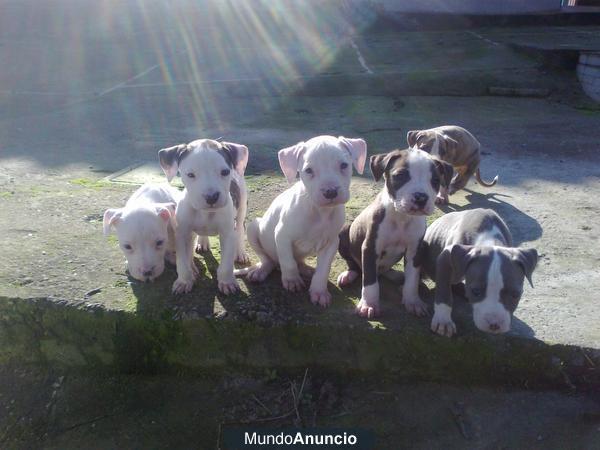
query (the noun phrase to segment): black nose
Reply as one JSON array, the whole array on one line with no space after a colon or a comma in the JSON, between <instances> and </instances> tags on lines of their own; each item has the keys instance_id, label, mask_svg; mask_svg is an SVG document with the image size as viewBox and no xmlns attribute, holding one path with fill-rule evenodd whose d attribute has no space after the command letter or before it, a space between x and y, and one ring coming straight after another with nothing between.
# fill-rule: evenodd
<instances>
[{"instance_id":1,"label":"black nose","mask_svg":"<svg viewBox=\"0 0 600 450\"><path fill-rule=\"evenodd\" d=\"M337 197L338 193L338 192L337 188L332 188L324 190L323 195L326 199L333 199Z\"/></svg>"},{"instance_id":2,"label":"black nose","mask_svg":"<svg viewBox=\"0 0 600 450\"><path fill-rule=\"evenodd\" d=\"M219 192L215 192L215 193L209 195L205 195L206 202L210 205L212 205L216 203L218 201L220 193Z\"/></svg>"},{"instance_id":3,"label":"black nose","mask_svg":"<svg viewBox=\"0 0 600 450\"><path fill-rule=\"evenodd\" d=\"M154 268L151 269L143 272L143 276L146 277L151 277L153 275L154 269Z\"/></svg>"},{"instance_id":4,"label":"black nose","mask_svg":"<svg viewBox=\"0 0 600 450\"><path fill-rule=\"evenodd\" d=\"M427 194L419 192L413 194L413 200L415 204L421 207L425 205L429 198Z\"/></svg>"},{"instance_id":5,"label":"black nose","mask_svg":"<svg viewBox=\"0 0 600 450\"><path fill-rule=\"evenodd\" d=\"M489 323L489 329L492 331L498 331L500 328L499 324L495 323Z\"/></svg>"}]
</instances>

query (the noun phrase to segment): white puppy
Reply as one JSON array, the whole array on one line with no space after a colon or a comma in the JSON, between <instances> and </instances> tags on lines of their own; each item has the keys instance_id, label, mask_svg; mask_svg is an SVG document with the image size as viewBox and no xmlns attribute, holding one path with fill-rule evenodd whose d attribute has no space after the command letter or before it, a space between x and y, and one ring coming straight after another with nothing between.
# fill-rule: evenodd
<instances>
[{"instance_id":1,"label":"white puppy","mask_svg":"<svg viewBox=\"0 0 600 450\"><path fill-rule=\"evenodd\" d=\"M299 172L299 181L278 196L272 203L263 217L254 220L247 228L248 241L260 259L258 265L237 272L246 275L250 281L263 281L276 266L280 267L284 289L297 292L305 286L301 275L309 275L314 271L303 262L307 256L317 254L318 261L309 289L311 302L326 307L331 301L331 295L327 289L328 276L339 242L338 235L345 221L345 204L349 198L349 189L353 165L362 174L365 164L367 147L364 140L329 136L320 136L279 151L280 166L289 183L294 182Z\"/></svg>"},{"instance_id":2,"label":"white puppy","mask_svg":"<svg viewBox=\"0 0 600 450\"><path fill-rule=\"evenodd\" d=\"M144 281L151 281L161 275L164 270L164 259L175 265L174 217L176 205L182 195L177 189L166 184L145 184L136 191L129 199L124 208L106 210L103 219L103 226L104 234L108 235L113 227L116 231L120 246L126 258L129 272L134 278Z\"/></svg>"},{"instance_id":3,"label":"white puppy","mask_svg":"<svg viewBox=\"0 0 600 450\"><path fill-rule=\"evenodd\" d=\"M187 144L183 144L160 150L158 154L161 166L169 181L180 171L185 190L176 210L177 226L176 241L178 277L173 286L173 293L185 293L191 290L197 274L193 261L193 255L197 233L202 237L201 246L207 246L206 236L219 234L221 259L217 272L218 286L220 291L227 294L237 291L239 287L234 277L234 260L248 261L244 249L244 224L247 207L247 192L243 175L248 161L248 148L243 145L206 139L200 139Z\"/></svg>"}]
</instances>

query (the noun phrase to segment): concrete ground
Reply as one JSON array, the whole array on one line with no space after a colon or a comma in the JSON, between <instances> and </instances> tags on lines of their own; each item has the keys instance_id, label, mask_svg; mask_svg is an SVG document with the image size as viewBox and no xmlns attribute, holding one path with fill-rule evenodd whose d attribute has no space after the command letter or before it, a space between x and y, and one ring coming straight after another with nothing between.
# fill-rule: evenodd
<instances>
[{"instance_id":1,"label":"concrete ground","mask_svg":"<svg viewBox=\"0 0 600 450\"><path fill-rule=\"evenodd\" d=\"M545 59L514 48L540 29L485 29L413 32L381 27L368 9L347 10L335 2L312 3L311 10L298 6L230 10L227 2L207 2L195 7L187 2L100 2L74 6L66 0L48 6L31 1L7 2L0 18L0 60L13 62L0 72L0 237L3 255L0 265L0 361L42 362L77 367L109 365L137 373L170 365L199 368L222 364L297 367L312 363L345 370L390 367L402 375L418 379L486 382L491 379L523 387L541 380L573 386L598 380L600 337L599 274L600 172L598 153L600 108L582 96L574 72L547 67ZM250 218L260 215L285 184L277 167L276 150L323 132L367 139L370 155L404 146L407 130L449 123L465 126L484 144L483 177L501 176L499 184L490 190L473 183L454 197L447 210L493 207L506 219L519 245L535 246L542 257L533 278L535 289L527 287L509 336L488 337L473 329L468 308L458 307L459 336L451 341L436 337L428 331L428 320L411 318L401 309L396 286L386 284L382 318L368 323L353 315L360 287L341 291L331 284L335 302L326 312L311 305L306 294L290 295L282 292L276 274L263 286L244 285L241 294L227 298L217 294L214 276L219 251L196 257L203 274L193 293L176 299L169 292L176 273L170 268L154 285L145 285L128 278L116 240L101 236L101 218L105 208L121 206L139 182L161 178L155 156L159 148L201 137L221 137L249 145ZM367 174L355 179L347 217L355 216L380 189ZM551 93L545 98L488 97L489 87L542 88ZM575 32L596 44L600 27L578 27ZM306 336L328 353L308 352L301 343ZM574 41L572 27L547 30L557 36L569 32L569 49ZM338 257L331 274L332 283L344 266ZM299 335L289 334L288 326L297 326Z\"/></svg>"}]
</instances>

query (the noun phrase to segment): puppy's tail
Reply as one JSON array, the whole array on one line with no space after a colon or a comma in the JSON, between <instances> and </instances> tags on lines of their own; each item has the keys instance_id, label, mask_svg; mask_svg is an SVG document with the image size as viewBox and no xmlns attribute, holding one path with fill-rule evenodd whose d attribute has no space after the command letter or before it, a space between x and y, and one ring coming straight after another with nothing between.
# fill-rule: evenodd
<instances>
[{"instance_id":1,"label":"puppy's tail","mask_svg":"<svg viewBox=\"0 0 600 450\"><path fill-rule=\"evenodd\" d=\"M494 179L490 182L485 182L487 181L482 180L479 167L478 167L475 172L475 177L478 183L486 187L491 187L496 185L498 181L498 175L496 175Z\"/></svg>"}]
</instances>

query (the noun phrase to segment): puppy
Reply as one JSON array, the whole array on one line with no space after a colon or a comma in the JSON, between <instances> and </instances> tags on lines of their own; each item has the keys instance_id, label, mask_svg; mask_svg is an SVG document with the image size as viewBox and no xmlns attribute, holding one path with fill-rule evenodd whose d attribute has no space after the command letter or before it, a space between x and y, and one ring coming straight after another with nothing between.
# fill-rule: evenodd
<instances>
[{"instance_id":1,"label":"puppy","mask_svg":"<svg viewBox=\"0 0 600 450\"><path fill-rule=\"evenodd\" d=\"M234 260L246 261L247 257L244 251L244 224L247 207L247 194L244 173L248 160L248 148L243 145L206 139L200 139L189 143L163 149L158 152L160 164L169 181L180 171L185 190L176 210L177 226L176 241L177 269L178 277L173 286L173 293L185 293L191 290L197 274L193 261L193 253L197 234L203 237L204 243L208 248L206 235L219 235L221 259L217 272L218 289L225 294L232 293L240 289L234 277Z\"/></svg>"},{"instance_id":2,"label":"puppy","mask_svg":"<svg viewBox=\"0 0 600 450\"><path fill-rule=\"evenodd\" d=\"M408 131L407 140L410 147L415 147L428 152L432 155L452 165L457 172L448 189L442 186L436 200L436 204L448 204L448 196L465 187L470 177L474 174L478 183L487 187L493 187L498 182L498 175L490 182L486 182L481 179L479 166L480 162L480 144L470 132L463 128L456 126L443 126L430 129Z\"/></svg>"},{"instance_id":3,"label":"puppy","mask_svg":"<svg viewBox=\"0 0 600 450\"><path fill-rule=\"evenodd\" d=\"M314 270L303 262L307 256L316 254L318 260L309 288L311 302L325 307L331 303L331 295L326 288L332 262L338 247L338 235L345 221L345 204L348 200L353 164L358 173L363 173L367 148L365 140L328 136L319 136L279 151L278 155L281 168L289 183L295 183L274 200L263 217L255 219L247 228L248 241L260 259L258 264L239 273L247 275L248 280L258 282L264 280L275 267L280 267L283 286L288 291L300 291L305 285L302 276L310 276Z\"/></svg>"},{"instance_id":4,"label":"puppy","mask_svg":"<svg viewBox=\"0 0 600 450\"><path fill-rule=\"evenodd\" d=\"M404 256L404 283L402 291L402 301L408 311L420 316L426 314L427 308L419 297L418 288L420 270L414 259L420 241L425 233L426 225L426 216L434 212L434 198L441 185L448 185L452 175L452 167L419 149L393 150L387 154L375 155L370 158L370 165L375 181L385 178L385 186L372 203L350 224L345 226L340 234L339 253L348 263L348 270L340 274L337 281L340 287L352 283L362 272L362 288L361 299L357 306L357 314L370 318L379 314L379 289L378 276L390 271L391 267Z\"/></svg>"},{"instance_id":5,"label":"puppy","mask_svg":"<svg viewBox=\"0 0 600 450\"><path fill-rule=\"evenodd\" d=\"M175 256L174 219L176 205L182 195L177 189L166 184L145 184L135 191L123 208L111 209L106 210L103 217L103 231L106 236L114 228L118 237L120 247L126 257L128 269L132 277L142 281L151 281L161 275L164 270L164 259L175 265Z\"/></svg>"},{"instance_id":6,"label":"puppy","mask_svg":"<svg viewBox=\"0 0 600 450\"><path fill-rule=\"evenodd\" d=\"M473 307L473 319L477 328L488 333L504 333L510 329L512 315L517 307L523 291L524 277L532 286L531 277L539 258L535 249L514 248L510 231L502 219L491 209L480 209L449 213L438 219L428 228L418 254L418 262L422 265L424 274L436 282L434 314L430 329L439 334L450 337L456 332L456 327L451 317L453 299L451 287L465 280L465 296Z\"/></svg>"}]
</instances>

